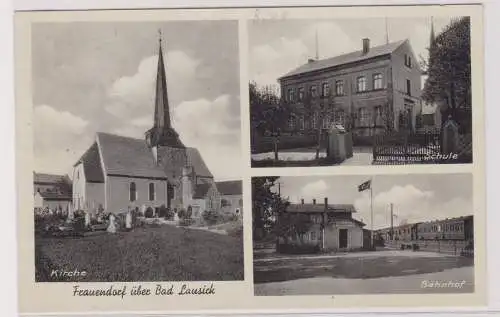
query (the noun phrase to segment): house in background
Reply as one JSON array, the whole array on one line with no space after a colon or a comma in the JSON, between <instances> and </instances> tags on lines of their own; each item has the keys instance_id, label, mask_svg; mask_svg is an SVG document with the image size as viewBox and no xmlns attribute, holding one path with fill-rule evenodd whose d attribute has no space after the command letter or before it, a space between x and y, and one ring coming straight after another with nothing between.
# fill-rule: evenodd
<instances>
[{"instance_id":1,"label":"house in background","mask_svg":"<svg viewBox=\"0 0 500 317\"><path fill-rule=\"evenodd\" d=\"M300 204L290 204L287 208L285 212L279 215L277 221L280 226L294 222L293 217L297 220L303 223L308 222L310 225L307 231L302 236L292 233L285 237L279 237L279 244L309 246L324 251L343 251L358 250L364 247L365 234L363 228L366 225L360 221L353 218L352 214L356 212L354 206L349 204L328 204L328 199L324 198L324 204L317 203L314 198L312 203L304 203L303 198Z\"/></svg>"},{"instance_id":2,"label":"house in background","mask_svg":"<svg viewBox=\"0 0 500 317\"><path fill-rule=\"evenodd\" d=\"M305 64L279 78L282 97L291 108L292 115L285 130L295 135L316 135L318 128L328 129L332 122L339 123L353 132L354 141L366 138L370 139L375 134L385 133L386 129L415 131L416 117L421 111L421 70L409 41L405 40L372 47L368 38L362 40L361 50L338 56L320 60L311 59Z\"/></svg>"},{"instance_id":3,"label":"house in background","mask_svg":"<svg viewBox=\"0 0 500 317\"><path fill-rule=\"evenodd\" d=\"M238 180L233 181L226 181L216 182L217 189L219 193L221 201L221 211L225 213L230 213L239 216L242 214L243 207L242 190L242 181Z\"/></svg>"},{"instance_id":4,"label":"house in background","mask_svg":"<svg viewBox=\"0 0 500 317\"><path fill-rule=\"evenodd\" d=\"M34 184L34 209L39 212L47 208L52 211L67 212L72 200L72 183L70 179L67 175L59 175L40 173L33 172Z\"/></svg>"},{"instance_id":5,"label":"house in background","mask_svg":"<svg viewBox=\"0 0 500 317\"><path fill-rule=\"evenodd\" d=\"M97 133L95 141L75 164L73 174L74 209L87 209L91 214L102 208L107 212L116 213L125 212L129 209L143 209L151 206L158 216L162 205L172 210L188 209L203 205L217 204L217 196L211 188L215 187L214 178L197 149L185 146L171 124L166 75L161 43L160 39L156 84L155 106L153 127L145 132L145 139L139 139L105 133ZM197 214L204 210L198 210Z\"/></svg>"}]
</instances>

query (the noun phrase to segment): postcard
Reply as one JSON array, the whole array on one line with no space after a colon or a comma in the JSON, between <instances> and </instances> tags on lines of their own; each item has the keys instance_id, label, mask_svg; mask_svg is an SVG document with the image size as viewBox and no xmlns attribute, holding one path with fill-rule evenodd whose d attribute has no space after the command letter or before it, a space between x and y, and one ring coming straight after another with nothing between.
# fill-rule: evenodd
<instances>
[{"instance_id":1,"label":"postcard","mask_svg":"<svg viewBox=\"0 0 500 317\"><path fill-rule=\"evenodd\" d=\"M164 312L245 312L290 310L328 311L340 308L474 306L486 304L485 203L482 7L478 5L451 6L255 8L16 12L15 25L16 149L19 252L19 302L21 313Z\"/></svg>"}]
</instances>

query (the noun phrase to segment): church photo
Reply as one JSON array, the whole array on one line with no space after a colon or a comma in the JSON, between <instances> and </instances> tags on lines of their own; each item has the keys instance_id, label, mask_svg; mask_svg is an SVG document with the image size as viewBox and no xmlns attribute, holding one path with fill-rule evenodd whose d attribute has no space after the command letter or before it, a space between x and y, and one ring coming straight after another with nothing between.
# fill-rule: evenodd
<instances>
[{"instance_id":1,"label":"church photo","mask_svg":"<svg viewBox=\"0 0 500 317\"><path fill-rule=\"evenodd\" d=\"M243 280L243 200L241 167L238 29L238 21L170 21L166 22L96 22L42 23L33 28L32 41L34 152L34 197L35 281L42 282L218 281Z\"/></svg>"}]
</instances>

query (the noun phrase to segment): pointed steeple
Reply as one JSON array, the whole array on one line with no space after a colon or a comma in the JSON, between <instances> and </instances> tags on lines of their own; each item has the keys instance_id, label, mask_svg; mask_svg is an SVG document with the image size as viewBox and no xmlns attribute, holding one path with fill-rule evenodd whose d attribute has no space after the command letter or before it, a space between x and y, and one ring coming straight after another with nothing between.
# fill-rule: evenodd
<instances>
[{"instance_id":1,"label":"pointed steeple","mask_svg":"<svg viewBox=\"0 0 500 317\"><path fill-rule=\"evenodd\" d=\"M160 35L159 40L158 63L156 80L155 101L154 122L152 128L146 132L146 137L148 144L152 147L163 146L180 147L184 147L176 131L172 128L170 114L169 103L167 89L167 83L164 59L163 54L161 32L159 32Z\"/></svg>"},{"instance_id":2,"label":"pointed steeple","mask_svg":"<svg viewBox=\"0 0 500 317\"><path fill-rule=\"evenodd\" d=\"M430 49L434 44L435 40L435 36L434 25L433 17L431 17L431 23L430 40Z\"/></svg>"}]
</instances>

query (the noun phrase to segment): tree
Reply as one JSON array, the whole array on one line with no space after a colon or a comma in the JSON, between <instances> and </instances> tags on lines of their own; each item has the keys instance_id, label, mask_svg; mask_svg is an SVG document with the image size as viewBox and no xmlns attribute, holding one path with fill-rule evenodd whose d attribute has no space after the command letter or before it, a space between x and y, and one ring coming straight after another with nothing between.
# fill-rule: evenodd
<instances>
[{"instance_id":1,"label":"tree","mask_svg":"<svg viewBox=\"0 0 500 317\"><path fill-rule=\"evenodd\" d=\"M427 68L428 77L424 87L422 98L427 102L440 104L440 108L443 120L445 120L451 115L454 119L462 128L469 129L472 121L471 104L471 78L470 33L470 17L462 17L452 21L435 39L431 44L429 50L429 58Z\"/></svg>"},{"instance_id":2,"label":"tree","mask_svg":"<svg viewBox=\"0 0 500 317\"><path fill-rule=\"evenodd\" d=\"M297 236L300 240L302 242L305 233L309 232L310 228L312 227L313 223L311 219L308 215L299 213L293 214L282 212L279 217L279 220L275 228L276 236L284 238L285 244L288 244L288 238L292 236Z\"/></svg>"},{"instance_id":3,"label":"tree","mask_svg":"<svg viewBox=\"0 0 500 317\"><path fill-rule=\"evenodd\" d=\"M273 230L276 218L282 211L286 209L288 202L282 199L279 193L272 191L279 177L270 176L266 177L252 177L252 204L253 226L253 240L261 240L265 235Z\"/></svg>"}]
</instances>

